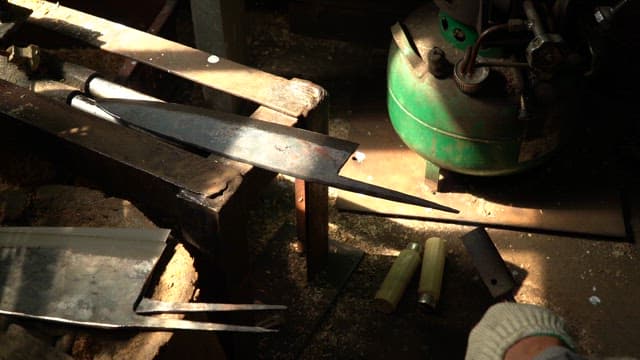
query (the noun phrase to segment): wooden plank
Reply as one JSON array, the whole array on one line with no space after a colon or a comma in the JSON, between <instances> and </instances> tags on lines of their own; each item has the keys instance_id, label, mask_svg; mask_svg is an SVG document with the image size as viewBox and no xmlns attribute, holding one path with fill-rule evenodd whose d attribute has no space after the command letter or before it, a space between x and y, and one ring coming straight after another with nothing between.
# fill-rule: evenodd
<instances>
[{"instance_id":1,"label":"wooden plank","mask_svg":"<svg viewBox=\"0 0 640 360\"><path fill-rule=\"evenodd\" d=\"M238 171L231 166L228 160L221 158L205 158L180 149L152 136L87 115L64 104L46 99L28 90L0 80L0 94L3 99L0 103L0 112L17 117L26 123L63 139L81 146L152 174L180 188L184 188L194 193L206 196L220 192L226 187L229 180L238 175Z\"/></svg>"},{"instance_id":2,"label":"wooden plank","mask_svg":"<svg viewBox=\"0 0 640 360\"><path fill-rule=\"evenodd\" d=\"M317 92L323 92L318 86L308 82L290 80L222 58L218 56L180 44L166 39L57 4L40 0L10 0L13 4L34 10L27 21L42 27L80 40L106 51L115 53L138 61L192 81L271 108L295 117L304 116L318 104Z\"/></svg>"},{"instance_id":3,"label":"wooden plank","mask_svg":"<svg viewBox=\"0 0 640 360\"><path fill-rule=\"evenodd\" d=\"M227 187L228 182L233 178L250 170L251 166L214 155L205 158L180 149L152 136L96 118L87 115L63 104L52 101L43 101L41 97L30 91L0 80L0 92L4 99L0 104L0 112L14 114L31 125L71 142L143 170L191 192L206 197L218 193ZM272 110L260 107L253 116L258 119L288 125L295 124L296 119Z\"/></svg>"}]
</instances>

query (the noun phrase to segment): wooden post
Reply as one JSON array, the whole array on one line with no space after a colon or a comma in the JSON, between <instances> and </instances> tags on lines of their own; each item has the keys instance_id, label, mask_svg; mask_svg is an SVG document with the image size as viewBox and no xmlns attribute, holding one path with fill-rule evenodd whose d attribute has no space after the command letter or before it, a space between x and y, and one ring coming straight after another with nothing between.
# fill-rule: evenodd
<instances>
[{"instance_id":1,"label":"wooden post","mask_svg":"<svg viewBox=\"0 0 640 360\"><path fill-rule=\"evenodd\" d=\"M246 33L244 23L244 0L190 0L196 47L201 50L242 63L246 60L245 47ZM240 103L238 99L228 94L204 87L202 92L208 105L215 109L232 112L236 111Z\"/></svg>"}]
</instances>

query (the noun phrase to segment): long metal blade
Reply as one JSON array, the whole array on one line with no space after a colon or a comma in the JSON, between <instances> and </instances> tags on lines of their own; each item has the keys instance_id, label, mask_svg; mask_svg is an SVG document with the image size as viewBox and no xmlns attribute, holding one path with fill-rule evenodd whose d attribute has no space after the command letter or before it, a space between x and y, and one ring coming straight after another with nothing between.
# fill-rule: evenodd
<instances>
[{"instance_id":1,"label":"long metal blade","mask_svg":"<svg viewBox=\"0 0 640 360\"><path fill-rule=\"evenodd\" d=\"M140 302L135 309L136 313L141 314L168 313L202 312L236 311L250 311L273 310L286 310L287 306L281 305L257 304L242 304L220 303L187 303L167 302L146 298L142 298Z\"/></svg>"},{"instance_id":2,"label":"long metal blade","mask_svg":"<svg viewBox=\"0 0 640 360\"><path fill-rule=\"evenodd\" d=\"M173 140L268 170L305 180L394 201L457 213L455 209L420 198L374 185L339 176L339 171L356 149L358 144L319 133L262 121L243 116L190 106L177 104L115 99L97 101L99 105L125 123Z\"/></svg>"}]
</instances>

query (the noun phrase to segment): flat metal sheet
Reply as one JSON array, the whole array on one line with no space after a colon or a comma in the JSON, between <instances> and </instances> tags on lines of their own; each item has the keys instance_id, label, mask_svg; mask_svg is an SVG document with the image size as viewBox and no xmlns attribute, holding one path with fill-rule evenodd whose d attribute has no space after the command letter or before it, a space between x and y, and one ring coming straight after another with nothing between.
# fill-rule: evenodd
<instances>
[{"instance_id":1,"label":"flat metal sheet","mask_svg":"<svg viewBox=\"0 0 640 360\"><path fill-rule=\"evenodd\" d=\"M270 332L274 330L259 327L201 322L136 314L136 306L142 298L147 282L165 248L169 229L139 229L48 227L0 227L0 314L108 329L120 328L175 329L217 331Z\"/></svg>"},{"instance_id":2,"label":"flat metal sheet","mask_svg":"<svg viewBox=\"0 0 640 360\"><path fill-rule=\"evenodd\" d=\"M39 227L2 227L0 231L0 313L108 328L133 325L135 314L133 310L147 279L164 249L169 230L161 229L60 228Z\"/></svg>"},{"instance_id":3,"label":"flat metal sheet","mask_svg":"<svg viewBox=\"0 0 640 360\"><path fill-rule=\"evenodd\" d=\"M601 139L583 139L587 145L574 144L546 165L520 175L496 178L476 178L457 174L445 173L445 192L433 193L424 180L426 161L404 145L393 130L385 109L374 105L360 111L355 108L351 120L349 139L360 144L359 150L367 157L361 162L351 160L342 168L341 175L369 182L451 206L460 210L460 214L450 214L404 204L400 204L353 193L338 191L337 207L342 210L389 215L439 221L512 228L613 237L626 237L626 233L620 193L616 180L614 162L603 160L613 155L602 153L604 146L595 147L587 144Z\"/></svg>"}]
</instances>

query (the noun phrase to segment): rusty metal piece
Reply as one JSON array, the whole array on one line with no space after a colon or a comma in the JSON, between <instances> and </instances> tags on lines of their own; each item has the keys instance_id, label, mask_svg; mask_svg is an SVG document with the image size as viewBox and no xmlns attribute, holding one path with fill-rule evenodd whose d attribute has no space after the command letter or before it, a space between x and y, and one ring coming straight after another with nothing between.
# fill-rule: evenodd
<instances>
[{"instance_id":1,"label":"rusty metal piece","mask_svg":"<svg viewBox=\"0 0 640 360\"><path fill-rule=\"evenodd\" d=\"M471 49L471 52L468 58L466 58L464 64L461 66L465 68L464 69L463 74L471 76L473 72L477 56L480 48L482 44L486 39L490 35L497 32L504 31L509 29L509 24L499 24L491 27L483 31L478 37Z\"/></svg>"},{"instance_id":2,"label":"rusty metal piece","mask_svg":"<svg viewBox=\"0 0 640 360\"><path fill-rule=\"evenodd\" d=\"M32 82L31 86L31 90L38 94L41 94L54 99L58 101L63 103L67 103L73 96L82 93L78 89L60 82L55 81L51 80L37 80Z\"/></svg>"},{"instance_id":3,"label":"rusty metal piece","mask_svg":"<svg viewBox=\"0 0 640 360\"><path fill-rule=\"evenodd\" d=\"M482 227L478 227L472 231L462 236L461 239L467 251L471 256L474 264L482 280L494 298L498 298L509 295L515 288L515 282L509 270L490 237Z\"/></svg>"},{"instance_id":4,"label":"rusty metal piece","mask_svg":"<svg viewBox=\"0 0 640 360\"><path fill-rule=\"evenodd\" d=\"M19 65L23 64L27 66L26 68L27 72L33 72L37 70L40 64L40 50L38 46L31 44L25 47L11 46L6 50L9 62L11 62Z\"/></svg>"},{"instance_id":5,"label":"rusty metal piece","mask_svg":"<svg viewBox=\"0 0 640 360\"><path fill-rule=\"evenodd\" d=\"M311 280L316 278L322 271L333 266L337 273L345 274L339 269L335 269L335 264L329 265L331 258L329 250L330 246L328 234L329 215L328 204L328 187L323 184L308 182L296 178L294 195L296 211L296 219L298 240L303 246L307 261L307 279ZM303 128L323 134L328 134L328 120L329 116L328 101L322 101L308 115L302 122Z\"/></svg>"},{"instance_id":6,"label":"rusty metal piece","mask_svg":"<svg viewBox=\"0 0 640 360\"><path fill-rule=\"evenodd\" d=\"M294 117L304 116L322 100L325 90L310 82L298 79L287 79L259 70L141 31L54 3L38 0L9 0L13 3L34 11L27 21L44 28L78 39L103 50L127 57L192 81L268 107Z\"/></svg>"},{"instance_id":7,"label":"rusty metal piece","mask_svg":"<svg viewBox=\"0 0 640 360\"><path fill-rule=\"evenodd\" d=\"M164 137L271 171L288 175L309 181L386 199L455 213L455 209L416 197L362 182L339 176L340 169L356 150L357 144L315 132L268 123L237 115L219 112L191 106L177 104L113 99L99 101L100 106L120 118L123 122Z\"/></svg>"},{"instance_id":8,"label":"rusty metal piece","mask_svg":"<svg viewBox=\"0 0 640 360\"><path fill-rule=\"evenodd\" d=\"M547 71L554 71L560 63L564 60L564 52L563 54L564 41L559 34L549 33L545 31L544 25L535 7L535 4L530 0L525 0L522 4L526 15L531 27L534 37L529 43L526 50L526 55L527 61L532 68Z\"/></svg>"}]
</instances>

